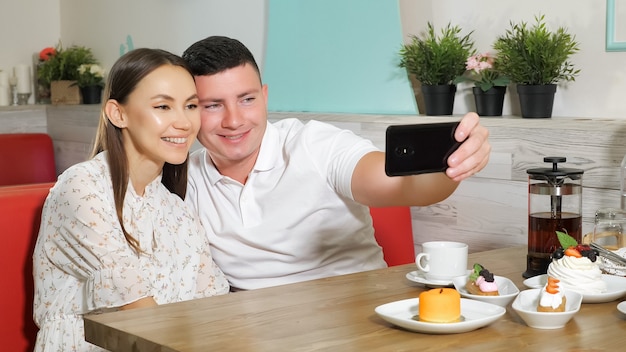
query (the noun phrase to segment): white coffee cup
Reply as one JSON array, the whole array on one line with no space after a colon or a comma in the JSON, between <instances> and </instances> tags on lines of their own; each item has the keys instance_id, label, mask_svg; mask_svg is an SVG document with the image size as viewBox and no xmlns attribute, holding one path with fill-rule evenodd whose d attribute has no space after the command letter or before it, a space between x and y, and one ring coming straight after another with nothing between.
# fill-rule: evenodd
<instances>
[{"instance_id":1,"label":"white coffee cup","mask_svg":"<svg viewBox=\"0 0 626 352\"><path fill-rule=\"evenodd\" d=\"M458 276L462 276L467 274L467 266L468 246L466 243L446 241L431 241L422 243L422 252L417 255L415 260L418 268L427 279L434 280L449 280Z\"/></svg>"}]
</instances>

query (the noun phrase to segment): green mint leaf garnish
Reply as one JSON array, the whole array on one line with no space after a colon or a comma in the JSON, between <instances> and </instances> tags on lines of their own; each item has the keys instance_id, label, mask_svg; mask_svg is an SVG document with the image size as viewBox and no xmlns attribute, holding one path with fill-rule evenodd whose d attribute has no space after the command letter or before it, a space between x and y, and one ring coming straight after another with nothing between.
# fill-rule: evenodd
<instances>
[{"instance_id":1,"label":"green mint leaf garnish","mask_svg":"<svg viewBox=\"0 0 626 352\"><path fill-rule=\"evenodd\" d=\"M480 275L480 271L484 269L483 268L479 263L478 265L477 263L473 265L473 271L470 275L469 278L471 281L475 281Z\"/></svg>"},{"instance_id":2,"label":"green mint leaf garnish","mask_svg":"<svg viewBox=\"0 0 626 352\"><path fill-rule=\"evenodd\" d=\"M578 243L575 239L566 233L564 232L556 231L557 236L560 243L563 249L566 249L570 247L575 247Z\"/></svg>"}]
</instances>

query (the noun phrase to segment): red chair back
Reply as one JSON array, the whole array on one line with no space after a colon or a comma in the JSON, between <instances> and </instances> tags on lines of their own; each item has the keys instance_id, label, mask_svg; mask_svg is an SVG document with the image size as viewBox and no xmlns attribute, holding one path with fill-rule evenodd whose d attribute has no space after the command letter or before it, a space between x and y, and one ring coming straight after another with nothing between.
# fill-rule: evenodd
<instances>
[{"instance_id":1,"label":"red chair back","mask_svg":"<svg viewBox=\"0 0 626 352\"><path fill-rule=\"evenodd\" d=\"M33 351L36 336L38 329L33 320L33 300L34 292L32 255L40 224L42 208L45 200L53 183L36 184L0 187L0 226L2 238L2 244L0 248L0 265L2 269L0 279L0 338L2 351Z\"/></svg>"},{"instance_id":2,"label":"red chair back","mask_svg":"<svg viewBox=\"0 0 626 352\"><path fill-rule=\"evenodd\" d=\"M56 181L56 174L53 143L51 138L48 134L42 133L13 133L9 134L0 134L0 186L52 182Z\"/></svg>"},{"instance_id":3,"label":"red chair back","mask_svg":"<svg viewBox=\"0 0 626 352\"><path fill-rule=\"evenodd\" d=\"M414 263L415 259L415 254L410 207L386 207L382 208L370 208L370 212L372 216L376 239L383 250L384 258L388 266L393 266L405 264Z\"/></svg>"}]
</instances>

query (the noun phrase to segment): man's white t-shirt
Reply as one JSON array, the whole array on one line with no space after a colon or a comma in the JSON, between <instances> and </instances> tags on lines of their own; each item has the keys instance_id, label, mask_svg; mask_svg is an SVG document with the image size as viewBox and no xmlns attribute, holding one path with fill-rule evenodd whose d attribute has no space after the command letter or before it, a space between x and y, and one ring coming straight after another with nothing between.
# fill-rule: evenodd
<instances>
[{"instance_id":1,"label":"man's white t-shirt","mask_svg":"<svg viewBox=\"0 0 626 352\"><path fill-rule=\"evenodd\" d=\"M245 185L219 174L204 147L190 155L188 192L186 199L197 211L209 237L213 258L235 289L253 289L386 267L382 252L375 239L369 208L354 201L351 192L351 181L353 170L362 156L377 149L370 141L326 123L311 121L305 124L296 119L285 119L272 124L268 123L257 161Z\"/></svg>"}]
</instances>

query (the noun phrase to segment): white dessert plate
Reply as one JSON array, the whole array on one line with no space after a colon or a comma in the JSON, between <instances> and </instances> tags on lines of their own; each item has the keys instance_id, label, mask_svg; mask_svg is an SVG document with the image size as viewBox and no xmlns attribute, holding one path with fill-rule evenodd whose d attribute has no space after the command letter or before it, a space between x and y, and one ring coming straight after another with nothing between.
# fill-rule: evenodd
<instances>
[{"instance_id":1,"label":"white dessert plate","mask_svg":"<svg viewBox=\"0 0 626 352\"><path fill-rule=\"evenodd\" d=\"M613 301L626 295L626 277L623 277L606 274L602 274L602 278L607 286L607 291L603 293L595 294L580 292L583 296L582 303L604 303ZM524 285L530 288L542 288L547 282L547 275L543 274L524 280Z\"/></svg>"},{"instance_id":2,"label":"white dessert plate","mask_svg":"<svg viewBox=\"0 0 626 352\"><path fill-rule=\"evenodd\" d=\"M617 308L621 313L626 314L626 301L621 301L617 306Z\"/></svg>"},{"instance_id":3,"label":"white dessert plate","mask_svg":"<svg viewBox=\"0 0 626 352\"><path fill-rule=\"evenodd\" d=\"M626 265L622 265L608 259L607 259L601 255L598 258L598 265L602 271L608 274L619 276L626 276ZM612 252L622 257L626 257L626 247L623 247L616 250L612 250Z\"/></svg>"},{"instance_id":4,"label":"white dessert plate","mask_svg":"<svg viewBox=\"0 0 626 352\"><path fill-rule=\"evenodd\" d=\"M413 298L404 300L388 303L375 308L375 312L386 321L410 331L423 333L436 334L448 334L468 332L489 325L505 314L506 309L500 306L484 302L463 298L461 298L461 315L463 320L459 322L449 323L436 323L422 322L413 318L418 315L419 309L419 298Z\"/></svg>"},{"instance_id":5,"label":"white dessert plate","mask_svg":"<svg viewBox=\"0 0 626 352\"><path fill-rule=\"evenodd\" d=\"M537 306L541 289L530 289L520 292L511 306L527 325L534 328L543 329L556 329L564 327L580 309L582 300L582 296L579 292L563 290L563 292L567 299L564 312L537 312Z\"/></svg>"},{"instance_id":6,"label":"white dessert plate","mask_svg":"<svg viewBox=\"0 0 626 352\"><path fill-rule=\"evenodd\" d=\"M498 305L504 307L505 307L518 295L520 291L512 281L505 277L494 275L495 281L498 287L498 291L499 295L495 296L487 296L472 294L468 292L465 286L469 277L469 276L458 277L453 279L453 283L455 288L460 294L463 297L477 300Z\"/></svg>"},{"instance_id":7,"label":"white dessert plate","mask_svg":"<svg viewBox=\"0 0 626 352\"><path fill-rule=\"evenodd\" d=\"M453 286L453 279L447 280L432 280L427 278L419 271L412 271L406 274L407 279L413 282L419 283L432 288L449 287ZM468 275L472 272L468 269Z\"/></svg>"}]
</instances>

